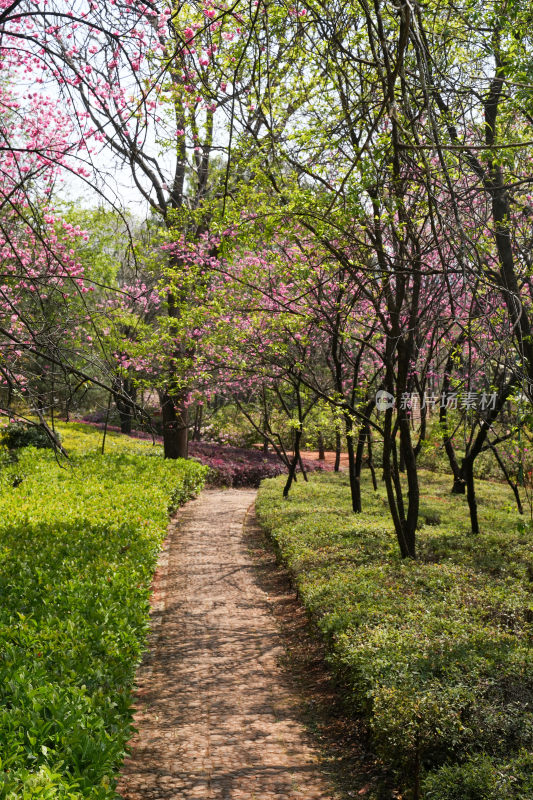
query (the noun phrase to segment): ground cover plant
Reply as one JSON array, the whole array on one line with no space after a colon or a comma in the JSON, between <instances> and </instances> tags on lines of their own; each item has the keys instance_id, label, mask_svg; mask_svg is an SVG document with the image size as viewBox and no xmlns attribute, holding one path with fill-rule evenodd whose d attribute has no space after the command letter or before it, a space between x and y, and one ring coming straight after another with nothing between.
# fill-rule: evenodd
<instances>
[{"instance_id":1,"label":"ground cover plant","mask_svg":"<svg viewBox=\"0 0 533 800\"><path fill-rule=\"evenodd\" d=\"M89 798L101 800L114 797L114 776L122 760L131 729L131 691L135 668L140 658L147 629L149 589L160 545L165 534L169 507L177 506L201 488L207 470L196 462L166 461L148 444L107 433L105 456L100 453L102 433L79 426L61 425L62 442L70 455L70 463L58 462L52 451L30 447L19 449L16 463L10 455L3 458L0 480L0 798Z\"/></svg>"},{"instance_id":2,"label":"ground cover plant","mask_svg":"<svg viewBox=\"0 0 533 800\"><path fill-rule=\"evenodd\" d=\"M257 505L260 521L271 534L291 572L304 604L327 642L331 664L339 676L352 710L366 714L375 749L403 798L435 800L496 800L503 797L524 800L533 796L533 672L531 658L531 623L533 619L533 550L530 530L516 512L508 487L486 482L479 483L480 514L485 532L475 537L470 534L467 499L450 496L449 477L422 471L423 483L418 560L400 558L386 510L386 496L381 486L376 494L364 481L365 513L350 515L350 495L347 475L326 473L312 475L309 484L298 483L287 502L281 499L279 478L263 483Z\"/></svg>"},{"instance_id":3,"label":"ground cover plant","mask_svg":"<svg viewBox=\"0 0 533 800\"><path fill-rule=\"evenodd\" d=\"M189 446L190 455L211 468L211 485L230 486L236 488L248 486L257 487L263 479L286 473L286 467L275 454L265 453L258 449L234 447L207 442L191 442ZM306 469L311 470L317 467L312 464L306 464Z\"/></svg>"}]
</instances>

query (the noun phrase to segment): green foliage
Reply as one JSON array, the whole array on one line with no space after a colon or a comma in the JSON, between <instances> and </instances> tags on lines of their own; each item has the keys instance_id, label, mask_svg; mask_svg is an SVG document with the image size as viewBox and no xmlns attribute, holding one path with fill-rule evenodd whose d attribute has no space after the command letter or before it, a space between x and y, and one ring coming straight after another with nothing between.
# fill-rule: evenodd
<instances>
[{"instance_id":1,"label":"green foliage","mask_svg":"<svg viewBox=\"0 0 533 800\"><path fill-rule=\"evenodd\" d=\"M202 427L202 434L205 439L219 443L239 447L250 447L259 441L260 438L257 432L240 412L236 406L231 404L223 406L210 416L207 422Z\"/></svg>"},{"instance_id":2,"label":"green foliage","mask_svg":"<svg viewBox=\"0 0 533 800\"><path fill-rule=\"evenodd\" d=\"M21 422L12 422L3 429L1 437L1 443L7 448L12 450L25 447L46 448L53 448L53 443L50 437L42 426Z\"/></svg>"},{"instance_id":3,"label":"green foliage","mask_svg":"<svg viewBox=\"0 0 533 800\"><path fill-rule=\"evenodd\" d=\"M510 503L506 487L479 482L481 527L488 532L473 538L469 533L466 497L450 495L450 478L421 471L422 497L421 519L430 521L419 530L419 561L400 560L382 488L375 494L364 481L363 515L352 515L346 475L313 475L308 485L298 482L289 501L282 500L279 479L263 483L257 506L260 520L271 533L291 571L305 605L327 641L331 661L354 708L367 714L377 753L407 787L405 797L414 797L415 783L420 779L425 789L421 797L455 800L532 796L522 789L531 764L520 755L533 747L533 674L530 648L533 590L530 576L533 551L530 538ZM503 784L499 773L508 775Z\"/></svg>"},{"instance_id":4,"label":"green foliage","mask_svg":"<svg viewBox=\"0 0 533 800\"><path fill-rule=\"evenodd\" d=\"M319 449L321 437L323 446L328 450L335 450L337 432L344 433L344 425L339 412L334 410L330 404L320 400L311 411L307 419L304 427L303 444L303 449Z\"/></svg>"},{"instance_id":5,"label":"green foliage","mask_svg":"<svg viewBox=\"0 0 533 800\"><path fill-rule=\"evenodd\" d=\"M484 754L474 756L461 765L446 765L436 772L428 774L423 783L423 796L429 800L500 800L504 798L515 798L519 800L527 800L533 796L533 755L524 751L516 758L503 764Z\"/></svg>"},{"instance_id":6,"label":"green foliage","mask_svg":"<svg viewBox=\"0 0 533 800\"><path fill-rule=\"evenodd\" d=\"M134 227L134 220L122 217L113 211L103 207L89 208L84 207L79 204L62 202L61 205L64 219L72 224L89 233L87 240L79 239L76 245L76 256L83 265L85 275L91 280L96 282L97 288L99 284L114 285L130 243L127 225Z\"/></svg>"},{"instance_id":7,"label":"green foliage","mask_svg":"<svg viewBox=\"0 0 533 800\"><path fill-rule=\"evenodd\" d=\"M6 465L0 474L0 761L0 798L88 798L101 800L114 797L114 779L131 732L131 691L135 668L141 657L148 625L149 589L159 549L165 534L168 508L178 505L200 488L207 470L194 462L165 462L151 446L108 435L104 457L98 451L102 434L79 426L62 426L65 446L71 454L70 463L59 465L51 452L26 447L15 466ZM23 479L14 487L13 470Z\"/></svg>"}]
</instances>

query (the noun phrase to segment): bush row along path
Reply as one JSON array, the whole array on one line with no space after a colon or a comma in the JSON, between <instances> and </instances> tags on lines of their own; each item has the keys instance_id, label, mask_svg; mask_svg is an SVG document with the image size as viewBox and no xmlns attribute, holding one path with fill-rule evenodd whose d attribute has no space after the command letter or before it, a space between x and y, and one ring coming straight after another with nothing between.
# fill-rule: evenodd
<instances>
[{"instance_id":1,"label":"bush row along path","mask_svg":"<svg viewBox=\"0 0 533 800\"><path fill-rule=\"evenodd\" d=\"M171 525L153 585L151 648L139 670L135 725L138 731L131 743L132 755L126 760L117 790L127 800L275 800L330 800L335 796L321 771L318 754L308 737L301 719L301 699L283 664L285 653L282 639L265 590L260 586L243 527L248 509L253 514L254 490L206 491L185 506Z\"/></svg>"}]
</instances>

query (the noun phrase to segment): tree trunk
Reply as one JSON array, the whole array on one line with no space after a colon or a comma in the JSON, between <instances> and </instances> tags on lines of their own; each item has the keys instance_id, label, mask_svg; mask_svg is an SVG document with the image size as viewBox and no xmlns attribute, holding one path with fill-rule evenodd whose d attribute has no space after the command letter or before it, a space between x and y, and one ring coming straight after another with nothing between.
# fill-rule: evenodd
<instances>
[{"instance_id":1,"label":"tree trunk","mask_svg":"<svg viewBox=\"0 0 533 800\"><path fill-rule=\"evenodd\" d=\"M184 398L178 398L170 395L164 391L160 391L160 397L163 425L163 435L164 457L169 459L188 458L188 439L187 408L185 404Z\"/></svg>"},{"instance_id":2,"label":"tree trunk","mask_svg":"<svg viewBox=\"0 0 533 800\"><path fill-rule=\"evenodd\" d=\"M323 437L321 432L319 432L318 437L318 448L319 454L318 456L319 460L324 461L325 459L325 453Z\"/></svg>"},{"instance_id":3,"label":"tree trunk","mask_svg":"<svg viewBox=\"0 0 533 800\"><path fill-rule=\"evenodd\" d=\"M196 442L201 440L201 430L203 415L203 405L196 405L195 416L193 430L192 441Z\"/></svg>"},{"instance_id":4,"label":"tree trunk","mask_svg":"<svg viewBox=\"0 0 533 800\"><path fill-rule=\"evenodd\" d=\"M496 448L493 444L489 444L490 447L505 477L508 484L512 490L514 495L517 506L517 509L520 514L523 515L523 509L517 483L513 482L508 471L505 466Z\"/></svg>"},{"instance_id":5,"label":"tree trunk","mask_svg":"<svg viewBox=\"0 0 533 800\"><path fill-rule=\"evenodd\" d=\"M355 456L355 473L360 485L360 479L363 461L364 446L366 441L367 427L366 423L359 428L357 446Z\"/></svg>"},{"instance_id":6,"label":"tree trunk","mask_svg":"<svg viewBox=\"0 0 533 800\"><path fill-rule=\"evenodd\" d=\"M118 377L113 380L113 384L115 405L119 415L121 432L124 434L131 434L132 428L132 422L135 415L135 405L137 397L137 391L131 380L127 377L123 378Z\"/></svg>"},{"instance_id":7,"label":"tree trunk","mask_svg":"<svg viewBox=\"0 0 533 800\"><path fill-rule=\"evenodd\" d=\"M451 494L465 494L466 484L457 460L454 447L449 433L448 424L447 410L445 406L441 404L439 415L439 423L443 439L443 443L453 476L453 484ZM443 386L443 394L448 391L449 383L448 379Z\"/></svg>"},{"instance_id":8,"label":"tree trunk","mask_svg":"<svg viewBox=\"0 0 533 800\"><path fill-rule=\"evenodd\" d=\"M302 434L301 428L295 431L294 442L294 453L290 462L288 478L283 490L283 496L286 500L293 482L296 481L296 470L300 457L300 441Z\"/></svg>"},{"instance_id":9,"label":"tree trunk","mask_svg":"<svg viewBox=\"0 0 533 800\"><path fill-rule=\"evenodd\" d=\"M475 535L479 534L479 525L477 511L477 503L475 491L475 486L473 470L473 459L469 458L464 458L462 464L462 471L464 475L466 484L467 495L471 524L471 532Z\"/></svg>"},{"instance_id":10,"label":"tree trunk","mask_svg":"<svg viewBox=\"0 0 533 800\"><path fill-rule=\"evenodd\" d=\"M335 438L335 455L334 472L339 472L340 467L341 449L341 435L340 431L336 431Z\"/></svg>"},{"instance_id":11,"label":"tree trunk","mask_svg":"<svg viewBox=\"0 0 533 800\"><path fill-rule=\"evenodd\" d=\"M376 475L373 459L372 442L372 434L369 426L367 440L368 464L371 473L373 489L376 491L378 490Z\"/></svg>"},{"instance_id":12,"label":"tree trunk","mask_svg":"<svg viewBox=\"0 0 533 800\"><path fill-rule=\"evenodd\" d=\"M464 480L461 476L456 476L458 477L454 477L454 481L452 487L451 494L465 494L466 488L466 484Z\"/></svg>"},{"instance_id":13,"label":"tree trunk","mask_svg":"<svg viewBox=\"0 0 533 800\"><path fill-rule=\"evenodd\" d=\"M405 532L403 522L403 515L398 508L403 506L403 499L401 498L401 486L397 480L397 475L396 464L393 465L393 446L394 434L392 430L392 410L388 408L385 412L385 419L383 445L383 479L385 484L389 506L402 558L409 557L409 552L405 536ZM398 498L398 489L400 493Z\"/></svg>"},{"instance_id":14,"label":"tree trunk","mask_svg":"<svg viewBox=\"0 0 533 800\"><path fill-rule=\"evenodd\" d=\"M423 442L425 441L427 428L427 407L421 409L420 425L419 434L417 443L414 449L415 457L419 458L418 457L421 451ZM414 431L414 415L411 415L411 423Z\"/></svg>"},{"instance_id":15,"label":"tree trunk","mask_svg":"<svg viewBox=\"0 0 533 800\"><path fill-rule=\"evenodd\" d=\"M298 461L300 468L301 472L305 482L308 482L307 469L306 471L305 466L302 459L301 452L299 454Z\"/></svg>"},{"instance_id":16,"label":"tree trunk","mask_svg":"<svg viewBox=\"0 0 533 800\"><path fill-rule=\"evenodd\" d=\"M347 450L349 467L349 478L352 503L352 509L354 513L359 513L362 511L360 482L356 474L355 455L353 441L353 423L350 416L346 414L345 418Z\"/></svg>"},{"instance_id":17,"label":"tree trunk","mask_svg":"<svg viewBox=\"0 0 533 800\"><path fill-rule=\"evenodd\" d=\"M132 418L130 414L124 411L119 410L120 426L121 433L129 435L132 431Z\"/></svg>"},{"instance_id":18,"label":"tree trunk","mask_svg":"<svg viewBox=\"0 0 533 800\"><path fill-rule=\"evenodd\" d=\"M404 430L402 430L402 422L400 422L400 447L404 454L404 462L408 485L408 495L407 514L404 523L404 537L407 544L408 554L411 558L416 558L416 527L418 520L420 495L419 489L416 459L410 436L409 427L409 420L406 418ZM403 436L401 436L407 432L407 442Z\"/></svg>"},{"instance_id":19,"label":"tree trunk","mask_svg":"<svg viewBox=\"0 0 533 800\"><path fill-rule=\"evenodd\" d=\"M392 425L392 408L385 410L385 418L383 448L383 473L389 505L402 558L416 558L416 526L418 518L419 502L419 492L416 462L410 434L409 419L400 409L397 424L400 430L400 446L404 451L404 461L407 474L408 490L407 501L407 515L405 511L404 495L400 478L396 440L397 427Z\"/></svg>"}]
</instances>

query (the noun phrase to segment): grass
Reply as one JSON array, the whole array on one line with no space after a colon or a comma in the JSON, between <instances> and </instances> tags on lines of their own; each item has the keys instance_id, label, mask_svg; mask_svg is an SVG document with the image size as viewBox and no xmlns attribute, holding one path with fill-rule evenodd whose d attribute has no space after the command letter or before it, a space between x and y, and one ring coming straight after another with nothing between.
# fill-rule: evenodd
<instances>
[{"instance_id":1,"label":"grass","mask_svg":"<svg viewBox=\"0 0 533 800\"><path fill-rule=\"evenodd\" d=\"M105 456L100 455L101 434L79 425L62 425L60 431L71 461L59 464L51 451L24 448L14 464L4 456L0 477L0 797L9 800L85 798L108 800L114 796L115 777L131 733L132 684L147 632L150 583L166 528L169 508L179 505L201 488L207 469L193 462L165 462L150 444L108 434Z\"/></svg>"},{"instance_id":2,"label":"grass","mask_svg":"<svg viewBox=\"0 0 533 800\"><path fill-rule=\"evenodd\" d=\"M482 535L471 537L465 497L450 495L451 478L421 471L423 491L418 561L401 561L383 493L364 486L364 514L351 514L347 476L328 473L312 476L309 483L297 482L288 501L282 501L280 479L264 482L257 503L259 518L275 541L307 608L327 643L330 661L344 688L346 699L354 711L366 714L376 750L405 797L444 800L499 800L503 797L524 800L533 798L533 676L530 647L533 600L531 531L515 511L507 487L480 481L478 487Z\"/></svg>"}]
</instances>

